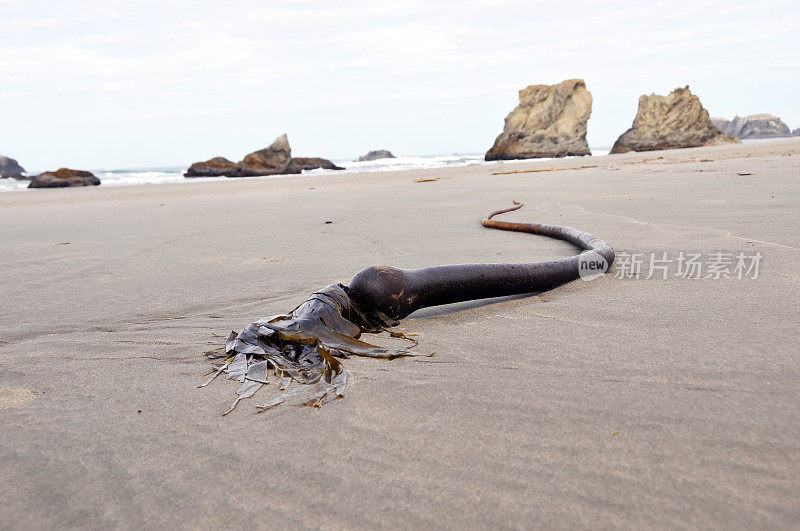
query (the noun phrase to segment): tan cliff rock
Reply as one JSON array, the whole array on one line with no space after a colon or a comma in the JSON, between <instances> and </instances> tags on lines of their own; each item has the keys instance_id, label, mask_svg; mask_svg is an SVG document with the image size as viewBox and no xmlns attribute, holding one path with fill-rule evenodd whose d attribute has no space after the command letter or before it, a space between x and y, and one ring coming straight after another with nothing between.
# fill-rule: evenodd
<instances>
[{"instance_id":1,"label":"tan cliff rock","mask_svg":"<svg viewBox=\"0 0 800 531\"><path fill-rule=\"evenodd\" d=\"M519 105L506 117L503 131L497 138L493 146L485 155L485 160L523 159L549 157L559 157L591 154L586 140L587 122L591 114L592 97L582 79L570 79L555 85L532 85L519 92Z\"/></svg>"},{"instance_id":2,"label":"tan cliff rock","mask_svg":"<svg viewBox=\"0 0 800 531\"><path fill-rule=\"evenodd\" d=\"M623 153L631 151L646 151L704 146L739 142L739 140L719 130L714 124L697 96L692 94L687 86L676 89L667 96L661 96L654 94L640 96L638 111L631 128L619 137L612 148L611 153Z\"/></svg>"}]
</instances>

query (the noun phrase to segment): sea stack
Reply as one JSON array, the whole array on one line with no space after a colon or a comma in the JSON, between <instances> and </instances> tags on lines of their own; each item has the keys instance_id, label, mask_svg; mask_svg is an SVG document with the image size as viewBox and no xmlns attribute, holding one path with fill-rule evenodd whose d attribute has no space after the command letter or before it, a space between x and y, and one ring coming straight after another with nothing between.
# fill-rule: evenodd
<instances>
[{"instance_id":1,"label":"sea stack","mask_svg":"<svg viewBox=\"0 0 800 531\"><path fill-rule=\"evenodd\" d=\"M15 159L5 156L0 155L0 178L5 178L26 179L23 175L25 171L23 167L21 167Z\"/></svg>"},{"instance_id":2,"label":"sea stack","mask_svg":"<svg viewBox=\"0 0 800 531\"><path fill-rule=\"evenodd\" d=\"M76 170L65 168L61 168L53 172L45 172L32 178L28 188L56 188L67 187L96 186L101 184L100 179L88 171Z\"/></svg>"},{"instance_id":3,"label":"sea stack","mask_svg":"<svg viewBox=\"0 0 800 531\"><path fill-rule=\"evenodd\" d=\"M193 163L184 174L185 177L238 177L261 176L288 174L297 174L304 170L320 168L334 170L343 170L329 160L317 157L299 158L292 158L290 145L286 133L279 137L268 147L249 154L242 161L235 163L221 156L215 157L206 161Z\"/></svg>"},{"instance_id":4,"label":"sea stack","mask_svg":"<svg viewBox=\"0 0 800 531\"><path fill-rule=\"evenodd\" d=\"M743 117L736 116L733 120L727 120L723 118L711 118L714 125L723 132L740 139L785 137L793 135L790 129L779 117L769 114L756 114Z\"/></svg>"},{"instance_id":5,"label":"sea stack","mask_svg":"<svg viewBox=\"0 0 800 531\"><path fill-rule=\"evenodd\" d=\"M370 151L365 155L359 157L357 162L371 161L383 159L396 158L390 151L386 150L373 150L375 151Z\"/></svg>"},{"instance_id":6,"label":"sea stack","mask_svg":"<svg viewBox=\"0 0 800 531\"><path fill-rule=\"evenodd\" d=\"M612 148L611 153L623 153L631 151L646 151L705 146L739 142L739 140L719 130L714 124L697 96L692 94L687 86L675 90L665 97L654 94L640 96L638 111L631 128L619 137Z\"/></svg>"},{"instance_id":7,"label":"sea stack","mask_svg":"<svg viewBox=\"0 0 800 531\"><path fill-rule=\"evenodd\" d=\"M555 85L532 85L519 91L519 104L505 119L504 129L485 156L485 161L500 160L591 155L586 138L588 120L591 114L592 97L582 79L570 79Z\"/></svg>"},{"instance_id":8,"label":"sea stack","mask_svg":"<svg viewBox=\"0 0 800 531\"><path fill-rule=\"evenodd\" d=\"M233 177L261 176L285 174L296 174L302 171L293 163L291 155L291 149L289 144L287 135L285 133L279 137L268 147L249 154L232 169L228 176Z\"/></svg>"}]
</instances>

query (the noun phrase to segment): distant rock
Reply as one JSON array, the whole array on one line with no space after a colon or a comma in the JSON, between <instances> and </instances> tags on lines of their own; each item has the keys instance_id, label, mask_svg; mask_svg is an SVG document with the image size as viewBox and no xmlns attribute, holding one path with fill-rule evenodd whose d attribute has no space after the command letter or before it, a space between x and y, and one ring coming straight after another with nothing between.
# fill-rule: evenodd
<instances>
[{"instance_id":1,"label":"distant rock","mask_svg":"<svg viewBox=\"0 0 800 531\"><path fill-rule=\"evenodd\" d=\"M11 178L22 179L27 178L22 175L25 171L23 167L21 167L15 159L0 155L0 178Z\"/></svg>"},{"instance_id":2,"label":"distant rock","mask_svg":"<svg viewBox=\"0 0 800 531\"><path fill-rule=\"evenodd\" d=\"M736 138L721 131L712 123L708 113L703 107L698 97L692 94L687 86L683 88L677 88L666 97L653 94L640 96L638 110L632 127L619 137L612 148L611 153L623 153L631 151L645 151L706 146L740 142Z\"/></svg>"},{"instance_id":3,"label":"distant rock","mask_svg":"<svg viewBox=\"0 0 800 531\"><path fill-rule=\"evenodd\" d=\"M710 117L711 120L714 126L718 128L721 132L729 134L728 130L730 122L731 121L724 118L718 117Z\"/></svg>"},{"instance_id":4,"label":"distant rock","mask_svg":"<svg viewBox=\"0 0 800 531\"><path fill-rule=\"evenodd\" d=\"M532 85L519 91L519 104L505 119L504 129L485 156L485 160L500 160L591 155L586 138L588 120L591 114L592 97L582 79L570 79L555 85Z\"/></svg>"},{"instance_id":5,"label":"distant rock","mask_svg":"<svg viewBox=\"0 0 800 531\"><path fill-rule=\"evenodd\" d=\"M792 133L793 136L800 136L800 128L796 128Z\"/></svg>"},{"instance_id":6,"label":"distant rock","mask_svg":"<svg viewBox=\"0 0 800 531\"><path fill-rule=\"evenodd\" d=\"M293 163L287 135L284 134L279 137L268 147L249 154L232 169L228 176L233 177L262 176L284 174L295 174L300 173L300 169Z\"/></svg>"},{"instance_id":7,"label":"distant rock","mask_svg":"<svg viewBox=\"0 0 800 531\"><path fill-rule=\"evenodd\" d=\"M54 172L46 172L36 176L32 177L28 188L55 188L64 187L95 186L101 184L101 180L88 171L75 170L62 168Z\"/></svg>"},{"instance_id":8,"label":"distant rock","mask_svg":"<svg viewBox=\"0 0 800 531\"><path fill-rule=\"evenodd\" d=\"M304 169L308 170L319 168L334 170L341 170L345 168L338 167L329 160L316 157L302 158L292 158L290 145L286 134L279 136L269 147L249 154L242 161L235 163L223 157L216 157L204 162L193 163L184 174L185 177L212 177L216 176L237 177L260 176L286 174L298 174Z\"/></svg>"},{"instance_id":9,"label":"distant rock","mask_svg":"<svg viewBox=\"0 0 800 531\"><path fill-rule=\"evenodd\" d=\"M302 170L311 170L319 168L329 170L344 170L345 168L337 166L329 160L322 158L311 157L313 158L297 157L299 158L292 158L295 165Z\"/></svg>"},{"instance_id":10,"label":"distant rock","mask_svg":"<svg viewBox=\"0 0 800 531\"><path fill-rule=\"evenodd\" d=\"M788 126L779 117L768 114L756 114L743 117L736 116L733 120L729 121L723 118L712 118L713 123L723 132L741 139L764 138L784 137L793 135Z\"/></svg>"},{"instance_id":11,"label":"distant rock","mask_svg":"<svg viewBox=\"0 0 800 531\"><path fill-rule=\"evenodd\" d=\"M368 152L366 155L358 157L359 162L379 160L380 159L396 158L390 151L386 150L376 150Z\"/></svg>"},{"instance_id":12,"label":"distant rock","mask_svg":"<svg viewBox=\"0 0 800 531\"><path fill-rule=\"evenodd\" d=\"M191 165L184 175L186 177L214 177L227 175L236 165L235 163L223 157L216 157L204 162L198 162Z\"/></svg>"}]
</instances>

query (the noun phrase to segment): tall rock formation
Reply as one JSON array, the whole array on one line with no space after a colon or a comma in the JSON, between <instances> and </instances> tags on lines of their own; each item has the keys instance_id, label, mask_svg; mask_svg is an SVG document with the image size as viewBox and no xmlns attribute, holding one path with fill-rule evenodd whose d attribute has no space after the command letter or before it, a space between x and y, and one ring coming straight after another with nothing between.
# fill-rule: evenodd
<instances>
[{"instance_id":1,"label":"tall rock formation","mask_svg":"<svg viewBox=\"0 0 800 531\"><path fill-rule=\"evenodd\" d=\"M722 132L712 122L707 111L703 107L698 97L692 94L687 86L683 88L677 88L666 97L653 94L640 96L638 110L632 127L619 137L612 148L611 153L622 153L630 151L646 151L714 145L739 142L736 138Z\"/></svg>"},{"instance_id":2,"label":"tall rock formation","mask_svg":"<svg viewBox=\"0 0 800 531\"><path fill-rule=\"evenodd\" d=\"M793 135L790 129L779 117L769 114L755 114L744 117L737 116L732 120L729 121L723 118L712 118L713 123L723 132L741 139L762 138L784 137Z\"/></svg>"},{"instance_id":3,"label":"tall rock formation","mask_svg":"<svg viewBox=\"0 0 800 531\"><path fill-rule=\"evenodd\" d=\"M10 178L23 179L24 168L20 166L16 160L12 158L0 155L0 178Z\"/></svg>"},{"instance_id":4,"label":"tall rock formation","mask_svg":"<svg viewBox=\"0 0 800 531\"><path fill-rule=\"evenodd\" d=\"M591 155L586 139L587 122L591 114L592 97L582 79L570 79L556 85L532 85L518 92L520 103L505 119L504 129L485 156L485 161L499 160L573 156L574 155Z\"/></svg>"}]
</instances>

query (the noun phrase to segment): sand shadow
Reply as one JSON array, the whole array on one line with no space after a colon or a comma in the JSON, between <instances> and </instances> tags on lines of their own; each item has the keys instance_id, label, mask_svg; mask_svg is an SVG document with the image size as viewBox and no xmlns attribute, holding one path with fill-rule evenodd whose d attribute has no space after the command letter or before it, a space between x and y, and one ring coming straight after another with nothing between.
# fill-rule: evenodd
<instances>
[{"instance_id":1,"label":"sand shadow","mask_svg":"<svg viewBox=\"0 0 800 531\"><path fill-rule=\"evenodd\" d=\"M526 298L538 295L543 292L534 292L530 293L474 300L467 301L438 306L423 308L412 313L403 319L425 319L437 317L476 308L507 301Z\"/></svg>"}]
</instances>

